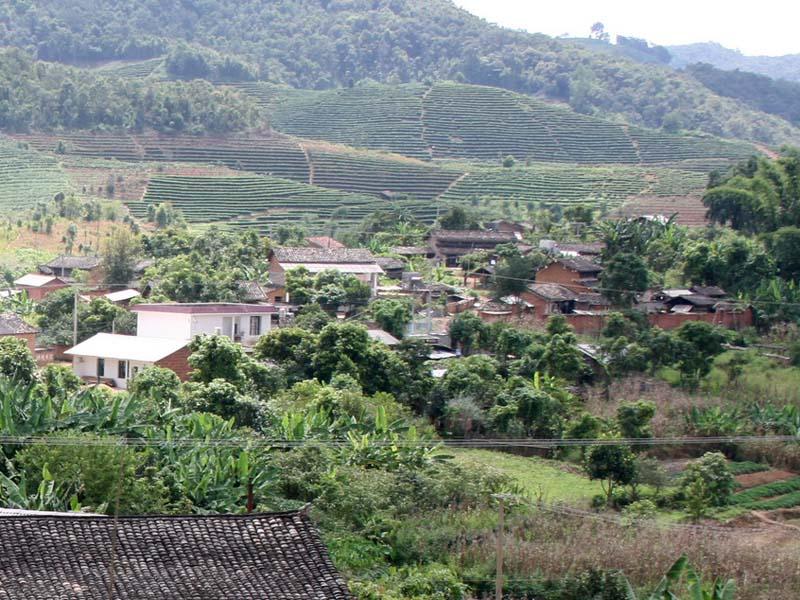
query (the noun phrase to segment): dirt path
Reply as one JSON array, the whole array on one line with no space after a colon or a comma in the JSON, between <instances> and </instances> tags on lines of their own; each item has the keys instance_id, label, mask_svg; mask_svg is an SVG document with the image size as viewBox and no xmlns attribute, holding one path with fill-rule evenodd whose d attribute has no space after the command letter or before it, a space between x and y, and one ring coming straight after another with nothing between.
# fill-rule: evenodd
<instances>
[{"instance_id":1,"label":"dirt path","mask_svg":"<svg viewBox=\"0 0 800 600\"><path fill-rule=\"evenodd\" d=\"M774 160L780 157L779 153L778 153L771 149L761 144L755 144L755 146L758 150L764 154L769 158Z\"/></svg>"},{"instance_id":2,"label":"dirt path","mask_svg":"<svg viewBox=\"0 0 800 600\"><path fill-rule=\"evenodd\" d=\"M305 157L309 171L308 185L314 185L314 165L309 152L304 144L300 142L297 142L300 149L303 153Z\"/></svg>"},{"instance_id":3,"label":"dirt path","mask_svg":"<svg viewBox=\"0 0 800 600\"><path fill-rule=\"evenodd\" d=\"M736 482L743 488L746 489L761 485L768 484L773 482L786 480L796 477L796 474L787 471L779 470L771 470L741 475L735 477Z\"/></svg>"},{"instance_id":4,"label":"dirt path","mask_svg":"<svg viewBox=\"0 0 800 600\"><path fill-rule=\"evenodd\" d=\"M427 144L426 137L427 139L426 112L425 104L429 95L433 90L433 86L430 86L424 93L421 98L420 120L421 128L421 140L423 148L426 148L431 160L433 160L433 148Z\"/></svg>"},{"instance_id":5,"label":"dirt path","mask_svg":"<svg viewBox=\"0 0 800 600\"><path fill-rule=\"evenodd\" d=\"M752 511L753 516L754 515L761 521L768 524L777 526L795 531L800 532L800 526L798 526L783 522L775 520L771 518L765 513L758 511Z\"/></svg>"}]
</instances>

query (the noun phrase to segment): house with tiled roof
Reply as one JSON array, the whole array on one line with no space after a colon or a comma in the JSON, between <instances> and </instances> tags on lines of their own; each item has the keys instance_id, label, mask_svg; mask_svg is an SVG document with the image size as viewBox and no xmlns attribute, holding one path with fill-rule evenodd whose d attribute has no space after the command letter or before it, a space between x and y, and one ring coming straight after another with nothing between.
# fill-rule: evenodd
<instances>
[{"instance_id":1,"label":"house with tiled roof","mask_svg":"<svg viewBox=\"0 0 800 600\"><path fill-rule=\"evenodd\" d=\"M458 267L462 256L478 251L493 251L498 245L511 243L515 244L520 241L521 237L519 233L511 232L474 230L438 230L431 233L430 240L430 245L434 252L435 257L449 267Z\"/></svg>"},{"instance_id":2,"label":"house with tiled roof","mask_svg":"<svg viewBox=\"0 0 800 600\"><path fill-rule=\"evenodd\" d=\"M346 246L332 237L326 236L314 236L306 238L307 247L322 249L341 249L346 248Z\"/></svg>"},{"instance_id":3,"label":"house with tiled roof","mask_svg":"<svg viewBox=\"0 0 800 600\"><path fill-rule=\"evenodd\" d=\"M86 273L88 281L95 283L102 281L103 277L102 258L98 256L62 255L44 264L39 266L40 273L46 275L52 275L64 278L74 278L78 271Z\"/></svg>"},{"instance_id":4,"label":"house with tiled roof","mask_svg":"<svg viewBox=\"0 0 800 600\"><path fill-rule=\"evenodd\" d=\"M26 322L18 315L12 312L0 313L0 337L14 337L25 341L32 353L36 350L36 337L38 333L37 329Z\"/></svg>"},{"instance_id":5,"label":"house with tiled roof","mask_svg":"<svg viewBox=\"0 0 800 600\"><path fill-rule=\"evenodd\" d=\"M593 261L580 256L568 257L556 257L551 263L537 271L535 278L536 283L548 283L559 284L567 287L574 292L592 292L599 286L599 277L604 267Z\"/></svg>"},{"instance_id":6,"label":"house with tiled roof","mask_svg":"<svg viewBox=\"0 0 800 600\"><path fill-rule=\"evenodd\" d=\"M276 285L281 286L285 285L285 273L292 269L302 267L314 274L328 270L332 270L345 274L352 275L369 285L374 296L377 291L379 278L384 272L378 263L376 258L368 249L351 249L347 248L335 249L305 248L293 247L277 247L270 252L269 263L269 270L270 280Z\"/></svg>"},{"instance_id":7,"label":"house with tiled roof","mask_svg":"<svg viewBox=\"0 0 800 600\"><path fill-rule=\"evenodd\" d=\"M99 600L184 599L231 600L236 599L285 600L352 600L347 585L334 566L317 530L306 511L236 515L151 516L79 516L55 514L0 514L0 598L34 600Z\"/></svg>"}]
</instances>

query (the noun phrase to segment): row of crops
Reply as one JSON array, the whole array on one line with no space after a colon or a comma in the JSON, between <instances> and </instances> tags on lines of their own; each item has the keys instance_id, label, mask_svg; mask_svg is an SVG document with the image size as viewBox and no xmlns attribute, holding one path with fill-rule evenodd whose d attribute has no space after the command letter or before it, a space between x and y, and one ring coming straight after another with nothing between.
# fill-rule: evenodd
<instances>
[{"instance_id":1,"label":"row of crops","mask_svg":"<svg viewBox=\"0 0 800 600\"><path fill-rule=\"evenodd\" d=\"M133 215L142 218L147 214L147 205L167 202L180 209L188 221L197 223L234 220L237 226L265 225L279 221L304 219L309 223L317 225L325 223L332 219L347 221L359 221L365 216L387 204L374 197L336 191L279 178L263 176L240 177L160 176L154 176L151 180L141 201L128 203Z\"/></svg>"},{"instance_id":2,"label":"row of crops","mask_svg":"<svg viewBox=\"0 0 800 600\"><path fill-rule=\"evenodd\" d=\"M788 479L781 480L753 487L733 495L731 503L734 507L752 510L762 510L767 511L800 506L800 477L793 477Z\"/></svg>"},{"instance_id":3,"label":"row of crops","mask_svg":"<svg viewBox=\"0 0 800 600\"><path fill-rule=\"evenodd\" d=\"M329 144L309 143L302 146L300 142L280 135L226 138L175 136L94 134L83 132L49 136L41 134L21 135L17 137L42 151L57 151L65 156L86 159L114 159L128 163L189 163L224 166L232 169L309 183L349 192L394 197L410 196L428 200L442 194L464 171L403 157L371 152L360 152Z\"/></svg>"},{"instance_id":4,"label":"row of crops","mask_svg":"<svg viewBox=\"0 0 800 600\"><path fill-rule=\"evenodd\" d=\"M572 165L537 164L530 167L509 169L497 168L471 172L439 198L446 202L472 202L483 199L537 201L558 204L581 202L589 203L604 202L609 206L615 206L632 197L648 195L665 196L701 194L706 178L702 173L677 171L668 169L623 166L605 167L579 167Z\"/></svg>"},{"instance_id":5,"label":"row of crops","mask_svg":"<svg viewBox=\"0 0 800 600\"><path fill-rule=\"evenodd\" d=\"M449 158L494 161L511 154L518 160L599 164L646 164L712 160L725 164L748 157L755 150L750 144L723 140L708 136L685 136L631 127L579 114L570 109L497 88L449 83L439 83L427 88L418 84L392 86L373 84L348 89L317 92L291 89L262 83L247 83L238 86L256 98L268 114L272 125L278 130L288 134L374 149L386 150L419 158Z\"/></svg>"},{"instance_id":6,"label":"row of crops","mask_svg":"<svg viewBox=\"0 0 800 600\"><path fill-rule=\"evenodd\" d=\"M306 91L260 83L247 83L236 86L254 97L269 115L271 125L281 132L306 138L323 140L353 146L394 152L415 158L430 159L431 155L424 141L421 116L422 100L426 87L417 84L398 86L372 85L318 92Z\"/></svg>"},{"instance_id":7,"label":"row of crops","mask_svg":"<svg viewBox=\"0 0 800 600\"><path fill-rule=\"evenodd\" d=\"M358 193L381 195L388 192L390 196L410 196L422 200L430 200L442 194L462 175L463 171L439 167L417 161L387 158L378 154L371 154L360 152L346 152L309 146L308 151L313 170L313 183L320 186Z\"/></svg>"},{"instance_id":8,"label":"row of crops","mask_svg":"<svg viewBox=\"0 0 800 600\"><path fill-rule=\"evenodd\" d=\"M30 150L25 145L6 138L0 138L0 211L9 213L30 208L38 202L51 200L56 193L68 191L69 187L66 175L59 167L55 159L41 153Z\"/></svg>"}]
</instances>

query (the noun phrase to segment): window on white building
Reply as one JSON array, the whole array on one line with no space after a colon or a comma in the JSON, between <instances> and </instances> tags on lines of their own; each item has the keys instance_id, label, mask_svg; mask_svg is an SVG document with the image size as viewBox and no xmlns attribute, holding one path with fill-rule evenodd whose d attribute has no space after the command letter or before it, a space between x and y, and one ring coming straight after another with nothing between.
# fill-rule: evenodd
<instances>
[{"instance_id":1,"label":"window on white building","mask_svg":"<svg viewBox=\"0 0 800 600\"><path fill-rule=\"evenodd\" d=\"M261 335L261 316L251 316L250 319L249 336L257 336Z\"/></svg>"}]
</instances>

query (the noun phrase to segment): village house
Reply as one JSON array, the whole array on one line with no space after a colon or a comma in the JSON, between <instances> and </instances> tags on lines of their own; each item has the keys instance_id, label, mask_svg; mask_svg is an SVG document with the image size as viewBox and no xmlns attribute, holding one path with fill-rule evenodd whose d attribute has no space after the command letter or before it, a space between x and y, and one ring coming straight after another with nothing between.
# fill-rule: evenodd
<instances>
[{"instance_id":1,"label":"village house","mask_svg":"<svg viewBox=\"0 0 800 600\"><path fill-rule=\"evenodd\" d=\"M100 283L103 279L102 258L97 256L83 256L63 255L54 259L49 262L39 266L40 273L46 275L51 275L62 278L69 278L74 279L78 272L86 273L86 279L88 283Z\"/></svg>"},{"instance_id":2,"label":"village house","mask_svg":"<svg viewBox=\"0 0 800 600\"><path fill-rule=\"evenodd\" d=\"M99 333L65 352L66 356L72 358L74 372L86 381L103 383L126 390L129 382L139 371L149 366L158 366L172 370L183 380L187 380L190 372L188 361L190 353L188 345L197 335L223 335L238 343L252 345L272 328L272 318L279 316L275 306L225 303L208 303L176 304L139 304L130 309L137 314L137 336Z\"/></svg>"},{"instance_id":3,"label":"village house","mask_svg":"<svg viewBox=\"0 0 800 600\"><path fill-rule=\"evenodd\" d=\"M557 257L553 262L537 271L535 278L536 283L550 283L565 286L575 293L584 292L592 292L599 284L599 276L603 269L600 265L590 260L580 257Z\"/></svg>"},{"instance_id":4,"label":"village house","mask_svg":"<svg viewBox=\"0 0 800 600\"><path fill-rule=\"evenodd\" d=\"M439 230L431 233L430 245L434 252L435 258L449 267L458 267L462 256L479 251L494 251L498 245L511 243L516 245L521 239L521 234L514 232L501 232L477 230Z\"/></svg>"},{"instance_id":5,"label":"village house","mask_svg":"<svg viewBox=\"0 0 800 600\"><path fill-rule=\"evenodd\" d=\"M73 598L130 600L147 598L167 600L190 599L306 599L351 600L352 596L333 564L316 528L305 510L237 515L135 516L110 517L77 513L39 513L32 511L0 511L0 597L11 599L50 600Z\"/></svg>"},{"instance_id":6,"label":"village house","mask_svg":"<svg viewBox=\"0 0 800 600\"><path fill-rule=\"evenodd\" d=\"M246 345L252 345L263 335L271 331L273 318L277 318L278 312L274 306L230 303L164 303L160 304L140 304L132 307L131 311L137 314L137 335L145 337L181 340L187 342L202 334L219 334Z\"/></svg>"},{"instance_id":7,"label":"village house","mask_svg":"<svg viewBox=\"0 0 800 600\"><path fill-rule=\"evenodd\" d=\"M532 283L519 295L522 300L532 307L534 315L537 319L545 319L552 315L561 314L570 314L574 312L579 295L566 287L557 283Z\"/></svg>"},{"instance_id":8,"label":"village house","mask_svg":"<svg viewBox=\"0 0 800 600\"><path fill-rule=\"evenodd\" d=\"M27 274L15 280L14 285L16 289L26 292L29 298L34 301L39 302L53 292L71 285L59 277L51 275L33 274Z\"/></svg>"},{"instance_id":9,"label":"village house","mask_svg":"<svg viewBox=\"0 0 800 600\"><path fill-rule=\"evenodd\" d=\"M66 351L65 355L72 358L74 372L85 381L92 383L103 383L119 389L127 389L129 381L145 368L152 366L167 368L175 372L182 381L188 380L190 371L188 360L190 353L188 346L188 340L98 333L89 339Z\"/></svg>"},{"instance_id":10,"label":"village house","mask_svg":"<svg viewBox=\"0 0 800 600\"><path fill-rule=\"evenodd\" d=\"M487 228L492 231L499 232L524 234L532 230L532 226L528 224L509 220L507 219L497 219L486 224Z\"/></svg>"},{"instance_id":11,"label":"village house","mask_svg":"<svg viewBox=\"0 0 800 600\"><path fill-rule=\"evenodd\" d=\"M31 353L35 353L36 345L36 338L38 330L24 321L20 316L15 313L10 312L0 313L0 337L14 337L25 341L29 348Z\"/></svg>"},{"instance_id":12,"label":"village house","mask_svg":"<svg viewBox=\"0 0 800 600\"><path fill-rule=\"evenodd\" d=\"M401 278L406 266L405 262L399 259L391 257L377 257L376 261L388 278L400 280Z\"/></svg>"},{"instance_id":13,"label":"village house","mask_svg":"<svg viewBox=\"0 0 800 600\"><path fill-rule=\"evenodd\" d=\"M117 305L127 307L132 300L141 296L140 292L134 289L125 289L106 293L102 296L110 302Z\"/></svg>"},{"instance_id":14,"label":"village house","mask_svg":"<svg viewBox=\"0 0 800 600\"><path fill-rule=\"evenodd\" d=\"M328 270L333 270L343 274L352 275L369 285L373 296L377 293L379 278L384 272L371 252L365 249L329 249L286 247L277 247L270 252L269 263L269 273L271 282L277 286L285 286L285 272L302 266L312 274L316 274ZM287 294L275 301L291 301Z\"/></svg>"}]
</instances>

